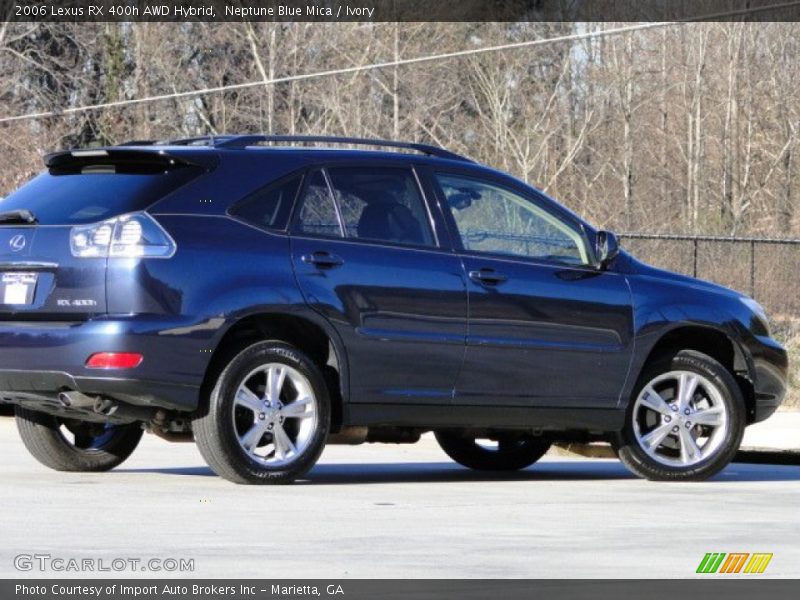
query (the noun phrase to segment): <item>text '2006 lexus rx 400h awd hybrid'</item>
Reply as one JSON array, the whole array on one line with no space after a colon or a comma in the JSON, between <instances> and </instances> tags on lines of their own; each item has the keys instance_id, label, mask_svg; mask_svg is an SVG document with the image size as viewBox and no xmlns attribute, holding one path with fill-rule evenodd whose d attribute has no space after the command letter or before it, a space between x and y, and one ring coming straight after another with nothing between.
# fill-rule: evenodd
<instances>
[{"instance_id":1,"label":"text '2006 lexus rx 400h awd hybrid'","mask_svg":"<svg viewBox=\"0 0 800 600\"><path fill-rule=\"evenodd\" d=\"M595 229L539 191L511 177L436 147L389 141L249 135L133 143L107 148L60 152L46 156L47 170L0 202L0 400L14 405L21 439L35 458L54 470L97 471L114 468L132 453L145 430L170 440L194 440L214 472L237 483L291 482L312 467L326 443L414 442L431 430L448 456L471 469L520 470L539 460L553 441L610 441L624 464L641 477L663 480L700 480L719 472L735 455L747 425L770 417L785 396L787 365L786 351L770 337L766 314L754 300L723 287L650 267L619 249L615 235Z\"/></svg>"}]
</instances>

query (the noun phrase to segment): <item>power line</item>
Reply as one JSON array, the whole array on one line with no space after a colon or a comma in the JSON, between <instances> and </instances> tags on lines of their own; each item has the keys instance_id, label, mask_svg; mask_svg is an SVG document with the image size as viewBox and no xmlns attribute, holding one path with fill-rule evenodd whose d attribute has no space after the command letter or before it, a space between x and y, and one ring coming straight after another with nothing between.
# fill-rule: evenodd
<instances>
[{"instance_id":1,"label":"power line","mask_svg":"<svg viewBox=\"0 0 800 600\"><path fill-rule=\"evenodd\" d=\"M778 4L744 9L674 21L654 22L555 37L438 54L315 72L228 85L204 88L181 92L67 108L62 110L47 111L0 118L0 124L17 121L73 114L96 110L134 105L171 99L176 99L237 90L260 86L272 85L313 79L423 63L501 51L540 46L550 44L589 39L701 21L710 21L760 12L800 6L800 0Z\"/></svg>"},{"instance_id":2,"label":"power line","mask_svg":"<svg viewBox=\"0 0 800 600\"><path fill-rule=\"evenodd\" d=\"M656 22L645 24L592 32L487 47L398 60L315 72L262 80L199 89L118 101L69 108L59 111L47 111L0 118L0 123L78 113L93 110L134 105L144 103L238 90L254 87L306 80L367 71L461 57L470 55L522 48L574 40L578 40L664 26L674 24L670 22Z\"/></svg>"}]
</instances>

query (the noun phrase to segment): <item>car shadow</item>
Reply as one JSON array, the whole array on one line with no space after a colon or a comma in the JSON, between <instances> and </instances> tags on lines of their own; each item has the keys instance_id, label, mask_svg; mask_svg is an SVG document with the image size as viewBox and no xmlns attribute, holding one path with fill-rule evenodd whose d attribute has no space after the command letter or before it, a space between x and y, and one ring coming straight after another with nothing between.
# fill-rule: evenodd
<instances>
[{"instance_id":1,"label":"car shadow","mask_svg":"<svg viewBox=\"0 0 800 600\"><path fill-rule=\"evenodd\" d=\"M714 477L711 481L720 482L769 482L792 481L800 481L800 466L796 465L754 464L740 463L733 463L719 474Z\"/></svg>"},{"instance_id":2,"label":"car shadow","mask_svg":"<svg viewBox=\"0 0 800 600\"><path fill-rule=\"evenodd\" d=\"M587 463L580 461L545 462L521 471L509 472L484 472L474 471L449 462L347 463L319 463L305 476L295 483L332 484L361 483L386 483L484 481L566 480L607 479L626 479L634 477L614 461ZM170 475L203 476L216 476L209 467L192 467L138 468L117 468L112 473L156 473Z\"/></svg>"},{"instance_id":3,"label":"car shadow","mask_svg":"<svg viewBox=\"0 0 800 600\"><path fill-rule=\"evenodd\" d=\"M579 481L636 479L622 464L614 460L570 460L566 461L545 461L522 471L493 473L473 471L452 463L443 462L395 463L320 463L295 484L333 485L352 484L381 484L430 482L547 481ZM800 467L734 463L710 480L718 483L751 482L800 481ZM117 468L114 473L154 473L158 474L209 477L216 476L210 468L204 466L188 467L141 468Z\"/></svg>"},{"instance_id":4,"label":"car shadow","mask_svg":"<svg viewBox=\"0 0 800 600\"><path fill-rule=\"evenodd\" d=\"M318 464L300 483L318 484L373 483L458 482L517 481L565 481L627 479L634 477L614 461L604 461L584 464L583 461L547 461L521 471L505 472L474 471L449 462L399 463L340 463Z\"/></svg>"}]
</instances>

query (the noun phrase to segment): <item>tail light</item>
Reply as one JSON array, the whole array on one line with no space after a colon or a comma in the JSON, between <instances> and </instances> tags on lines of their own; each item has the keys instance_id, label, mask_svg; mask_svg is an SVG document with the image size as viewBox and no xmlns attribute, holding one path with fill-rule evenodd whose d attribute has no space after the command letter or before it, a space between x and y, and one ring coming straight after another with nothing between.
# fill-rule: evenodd
<instances>
[{"instance_id":1,"label":"tail light","mask_svg":"<svg viewBox=\"0 0 800 600\"><path fill-rule=\"evenodd\" d=\"M75 226L71 229L70 242L72 254L77 257L134 257L168 258L175 254L176 247L174 242L164 229L147 213L139 212L124 215L95 224Z\"/></svg>"}]
</instances>

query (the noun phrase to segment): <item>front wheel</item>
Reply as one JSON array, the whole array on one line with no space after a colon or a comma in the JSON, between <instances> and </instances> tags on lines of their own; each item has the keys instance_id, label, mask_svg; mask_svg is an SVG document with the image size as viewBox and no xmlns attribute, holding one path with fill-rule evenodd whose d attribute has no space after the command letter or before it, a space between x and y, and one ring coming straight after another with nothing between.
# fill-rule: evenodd
<instances>
[{"instance_id":1,"label":"front wheel","mask_svg":"<svg viewBox=\"0 0 800 600\"><path fill-rule=\"evenodd\" d=\"M653 480L670 481L697 481L707 479L727 466L737 452L742 439L746 422L746 412L742 393L733 375L716 360L700 352L684 350L671 357L662 358L646 368L639 381L626 417L626 423L617 443L617 452L621 461L638 476Z\"/></svg>"},{"instance_id":2,"label":"front wheel","mask_svg":"<svg viewBox=\"0 0 800 600\"><path fill-rule=\"evenodd\" d=\"M15 410L17 427L22 441L32 456L45 466L58 471L85 472L97 472L109 470L119 465L129 457L138 445L143 434L142 426L137 423L122 425L103 424L62 418L16 406Z\"/></svg>"},{"instance_id":3,"label":"front wheel","mask_svg":"<svg viewBox=\"0 0 800 600\"><path fill-rule=\"evenodd\" d=\"M313 466L324 448L330 422L330 400L323 375L313 361L292 346L281 342L261 342L252 345L234 357L219 377L209 399L208 411L193 422L193 430L199 450L211 468L219 475L235 483L250 484L287 483L301 476Z\"/></svg>"},{"instance_id":4,"label":"front wheel","mask_svg":"<svg viewBox=\"0 0 800 600\"><path fill-rule=\"evenodd\" d=\"M538 461L548 450L550 446L550 441L529 435L505 434L488 439L479 438L458 432L439 431L435 433L437 441L445 453L456 462L464 466L475 470L492 471L511 471L523 469Z\"/></svg>"}]
</instances>

